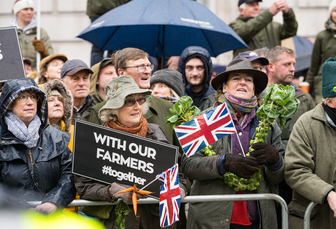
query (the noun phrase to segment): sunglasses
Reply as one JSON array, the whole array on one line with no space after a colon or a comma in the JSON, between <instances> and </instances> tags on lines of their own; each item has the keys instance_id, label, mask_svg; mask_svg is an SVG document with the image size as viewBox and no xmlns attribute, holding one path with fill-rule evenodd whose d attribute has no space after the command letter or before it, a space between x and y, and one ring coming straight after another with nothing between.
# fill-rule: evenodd
<instances>
[{"instance_id":1,"label":"sunglasses","mask_svg":"<svg viewBox=\"0 0 336 229\"><path fill-rule=\"evenodd\" d=\"M141 105L145 103L146 102L146 98L144 97L142 97L136 100L132 98L128 99L125 100L125 103L126 105L131 107L132 106L133 106L137 101L139 105Z\"/></svg>"}]
</instances>

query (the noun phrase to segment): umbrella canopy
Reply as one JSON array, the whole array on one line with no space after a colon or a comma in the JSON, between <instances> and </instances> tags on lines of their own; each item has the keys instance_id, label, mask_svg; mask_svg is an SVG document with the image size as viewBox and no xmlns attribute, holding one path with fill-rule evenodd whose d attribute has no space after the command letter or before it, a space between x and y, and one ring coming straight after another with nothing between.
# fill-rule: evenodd
<instances>
[{"instance_id":1,"label":"umbrella canopy","mask_svg":"<svg viewBox=\"0 0 336 229\"><path fill-rule=\"evenodd\" d=\"M139 48L156 57L169 56L179 56L185 48L189 46L200 46L208 50L211 56L215 57L222 53L235 49L247 47L243 40L227 25L202 4L189 0L133 0L128 3L113 9L100 17L96 20L87 28L76 37L78 37L88 41L97 46L102 50L117 50L129 47Z\"/></svg>"}]
</instances>

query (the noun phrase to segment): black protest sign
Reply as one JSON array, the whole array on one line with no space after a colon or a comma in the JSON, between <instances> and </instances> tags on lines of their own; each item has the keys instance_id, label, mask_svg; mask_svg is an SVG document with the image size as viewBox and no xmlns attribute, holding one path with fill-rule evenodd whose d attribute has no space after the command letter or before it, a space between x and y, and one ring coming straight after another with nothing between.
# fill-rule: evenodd
<instances>
[{"instance_id":1,"label":"black protest sign","mask_svg":"<svg viewBox=\"0 0 336 229\"><path fill-rule=\"evenodd\" d=\"M26 76L23 63L20 46L19 44L17 32L16 27L0 27L0 70L1 68L0 75L0 82L4 82L10 79L16 79L25 78Z\"/></svg>"},{"instance_id":2,"label":"black protest sign","mask_svg":"<svg viewBox=\"0 0 336 229\"><path fill-rule=\"evenodd\" d=\"M157 175L168 169L172 166L177 163L178 147L153 140L137 136L109 128L82 121L77 120L75 124L74 146L73 165L73 173L82 176L86 177L108 184L115 182L132 186L135 185L140 189L148 184L155 179ZM157 180L144 189L154 192L154 196L159 197L159 188L162 183Z\"/></svg>"}]
</instances>

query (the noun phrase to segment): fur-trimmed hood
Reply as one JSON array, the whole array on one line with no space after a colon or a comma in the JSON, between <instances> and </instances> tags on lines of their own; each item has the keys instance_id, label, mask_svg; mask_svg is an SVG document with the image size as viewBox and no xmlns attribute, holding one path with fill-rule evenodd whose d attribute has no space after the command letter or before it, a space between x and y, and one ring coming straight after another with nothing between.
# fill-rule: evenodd
<instances>
[{"instance_id":1,"label":"fur-trimmed hood","mask_svg":"<svg viewBox=\"0 0 336 229\"><path fill-rule=\"evenodd\" d=\"M66 86L62 81L58 79L54 79L45 83L41 89L45 94L46 98L51 91L55 89L58 90L63 97L64 99L64 114L63 119L65 123L65 131L69 132L70 131L71 123L73 112L73 98L71 93L70 90L68 90ZM61 129L61 126L59 122L58 124L60 125L55 126L56 128Z\"/></svg>"}]
</instances>

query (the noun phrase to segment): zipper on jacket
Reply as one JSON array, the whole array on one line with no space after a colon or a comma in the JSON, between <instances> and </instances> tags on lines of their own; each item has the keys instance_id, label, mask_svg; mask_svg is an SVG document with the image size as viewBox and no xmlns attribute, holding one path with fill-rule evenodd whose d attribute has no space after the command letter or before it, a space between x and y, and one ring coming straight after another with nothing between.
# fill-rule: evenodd
<instances>
[{"instance_id":1,"label":"zipper on jacket","mask_svg":"<svg viewBox=\"0 0 336 229\"><path fill-rule=\"evenodd\" d=\"M34 165L31 153L31 149L29 149L29 156L31 163L32 167Z\"/></svg>"}]
</instances>

